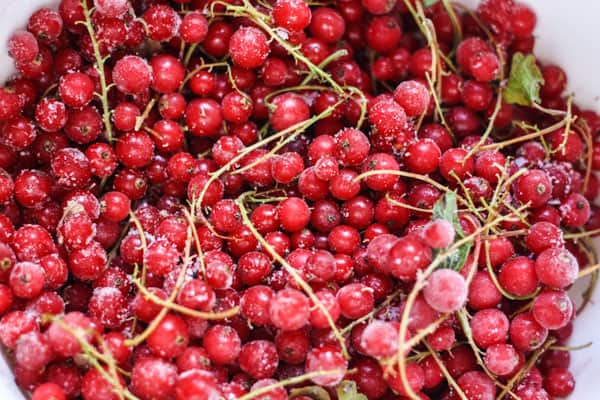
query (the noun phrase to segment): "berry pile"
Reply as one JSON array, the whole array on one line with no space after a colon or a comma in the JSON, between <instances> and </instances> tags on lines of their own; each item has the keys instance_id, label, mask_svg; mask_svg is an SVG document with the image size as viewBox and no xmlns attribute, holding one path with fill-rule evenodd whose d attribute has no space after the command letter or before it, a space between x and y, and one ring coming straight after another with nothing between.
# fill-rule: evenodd
<instances>
[{"instance_id":1,"label":"berry pile","mask_svg":"<svg viewBox=\"0 0 600 400\"><path fill-rule=\"evenodd\" d=\"M600 232L600 211L591 204L600 188L593 170L600 170L599 115L578 108L564 92L567 78L560 66L540 64L532 54L536 13L514 0L483 0L475 12L445 0L339 0L313 5L302 0L62 0L57 10L41 8L7 42L18 73L0 91L0 340L13 364L17 384L35 400L234 400L337 399L546 400L570 395L576 382L568 369L572 320L590 299L599 268L590 238ZM582 276L591 283L577 306L566 292Z\"/></svg>"}]
</instances>

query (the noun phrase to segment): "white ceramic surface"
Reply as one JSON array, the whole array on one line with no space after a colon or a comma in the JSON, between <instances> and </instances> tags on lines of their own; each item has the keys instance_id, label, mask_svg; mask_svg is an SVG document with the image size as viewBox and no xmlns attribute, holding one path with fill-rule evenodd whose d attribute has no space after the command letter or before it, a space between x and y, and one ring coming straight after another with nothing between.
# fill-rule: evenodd
<instances>
[{"instance_id":1,"label":"white ceramic surface","mask_svg":"<svg viewBox=\"0 0 600 400\"><path fill-rule=\"evenodd\" d=\"M569 80L569 90L576 93L576 101L580 106L600 111L600 30L598 19L600 15L600 1L594 0L526 0L538 14L536 52L542 61L559 63L567 72ZM592 303L576 322L575 331L571 342L574 346L594 341L591 348L572 353L572 369L577 379L577 389L570 399L575 400L595 400L599 399L600 353L600 305ZM56 7L59 1L47 0L0 0L0 82L11 76L14 70L11 59L6 55L6 40L12 31L25 27L29 15L38 8L44 6ZM15 400L23 398L21 392L14 386L12 372L0 357L0 400ZM462 0L463 4L474 6L479 0ZM600 288L594 297L597 304L600 300ZM600 248L600 240L596 243Z\"/></svg>"}]
</instances>

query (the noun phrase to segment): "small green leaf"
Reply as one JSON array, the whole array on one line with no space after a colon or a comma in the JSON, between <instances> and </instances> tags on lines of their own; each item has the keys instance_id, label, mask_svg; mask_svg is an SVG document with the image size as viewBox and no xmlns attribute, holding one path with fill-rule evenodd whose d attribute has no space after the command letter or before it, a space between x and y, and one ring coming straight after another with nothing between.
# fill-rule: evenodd
<instances>
[{"instance_id":1,"label":"small green leaf","mask_svg":"<svg viewBox=\"0 0 600 400\"><path fill-rule=\"evenodd\" d=\"M452 269L458 271L462 270L466 262L471 249L472 245L471 243L466 243L462 245L451 254L440 264L440 268Z\"/></svg>"},{"instance_id":2,"label":"small green leaf","mask_svg":"<svg viewBox=\"0 0 600 400\"><path fill-rule=\"evenodd\" d=\"M540 98L539 93L540 87L544 82L542 74L536 63L534 55L525 55L517 51L513 56L511 68L507 85L503 95L505 101L510 104L516 104L524 106L530 106L534 103L540 103Z\"/></svg>"},{"instance_id":3,"label":"small green leaf","mask_svg":"<svg viewBox=\"0 0 600 400\"><path fill-rule=\"evenodd\" d=\"M307 396L315 400L331 400L328 392L323 388L319 386L307 386L307 387L291 389L289 398L291 399L302 396Z\"/></svg>"},{"instance_id":4,"label":"small green leaf","mask_svg":"<svg viewBox=\"0 0 600 400\"><path fill-rule=\"evenodd\" d=\"M338 400L367 400L367 398L364 394L358 393L357 388L356 382L349 380L343 380L338 386L336 390L338 396Z\"/></svg>"},{"instance_id":5,"label":"small green leaf","mask_svg":"<svg viewBox=\"0 0 600 400\"><path fill-rule=\"evenodd\" d=\"M447 191L445 196L441 198L435 203L432 211L433 213L433 219L443 219L453 224L456 230L462 235L462 229L459 223L456 196L455 192Z\"/></svg>"},{"instance_id":6,"label":"small green leaf","mask_svg":"<svg viewBox=\"0 0 600 400\"><path fill-rule=\"evenodd\" d=\"M459 222L456 195L454 192L446 192L445 196L441 198L434 204L433 211L433 219L443 219L453 224L456 234L456 239L460 239L464 238L464 232ZM451 254L440 264L440 268L445 268L460 271L465 263L472 246L472 243L465 243L457 249Z\"/></svg>"},{"instance_id":7,"label":"small green leaf","mask_svg":"<svg viewBox=\"0 0 600 400\"><path fill-rule=\"evenodd\" d=\"M440 0L423 0L423 6L425 7L429 7L437 3Z\"/></svg>"}]
</instances>

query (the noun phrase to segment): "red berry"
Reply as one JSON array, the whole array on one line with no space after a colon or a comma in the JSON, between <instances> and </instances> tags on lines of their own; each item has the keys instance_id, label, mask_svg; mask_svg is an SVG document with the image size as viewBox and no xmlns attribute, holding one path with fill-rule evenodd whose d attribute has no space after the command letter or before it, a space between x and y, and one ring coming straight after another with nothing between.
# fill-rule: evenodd
<instances>
[{"instance_id":1,"label":"red berry","mask_svg":"<svg viewBox=\"0 0 600 400\"><path fill-rule=\"evenodd\" d=\"M272 14L274 21L276 25L289 31L301 31L307 27L311 21L311 11L308 5L304 1L296 0L278 0L273 7Z\"/></svg>"},{"instance_id":2,"label":"red berry","mask_svg":"<svg viewBox=\"0 0 600 400\"><path fill-rule=\"evenodd\" d=\"M266 36L262 31L257 28L251 27L243 27L233 33L229 42L229 51L233 62L237 65L243 68L256 68L262 65L266 59L270 51Z\"/></svg>"}]
</instances>

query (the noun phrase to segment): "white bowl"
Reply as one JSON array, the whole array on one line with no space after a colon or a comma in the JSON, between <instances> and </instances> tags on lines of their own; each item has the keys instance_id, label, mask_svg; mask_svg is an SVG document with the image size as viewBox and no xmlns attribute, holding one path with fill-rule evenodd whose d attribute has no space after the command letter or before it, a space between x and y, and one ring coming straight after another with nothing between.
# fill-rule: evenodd
<instances>
[{"instance_id":1,"label":"white bowl","mask_svg":"<svg viewBox=\"0 0 600 400\"><path fill-rule=\"evenodd\" d=\"M597 20L600 15L600 1L590 0L528 0L524 1L534 8L538 17L536 33L537 38L535 49L538 56L543 62L555 62L565 69L568 75L568 90L576 94L576 103L582 107L600 112L600 77L597 73L600 69L600 43L597 39L600 34L600 25ZM31 13L43 6L56 7L59 0L0 0L0 84L14 72L13 64L6 51L6 40L14 30L24 28ZM600 386L600 343L594 343L589 348L571 353L572 357L571 369L577 378L577 387L570 400L597 400L599 395L596 391ZM596 320L600 315L600 288L596 292L592 302L581 316L576 320L574 333L571 342L574 346L593 342L600 337L600 325ZM23 396L14 383L13 374L4 360L0 356L0 399L4 400L23 399ZM475 7L479 0L461 0L463 4ZM600 249L600 239L596 244Z\"/></svg>"}]
</instances>

